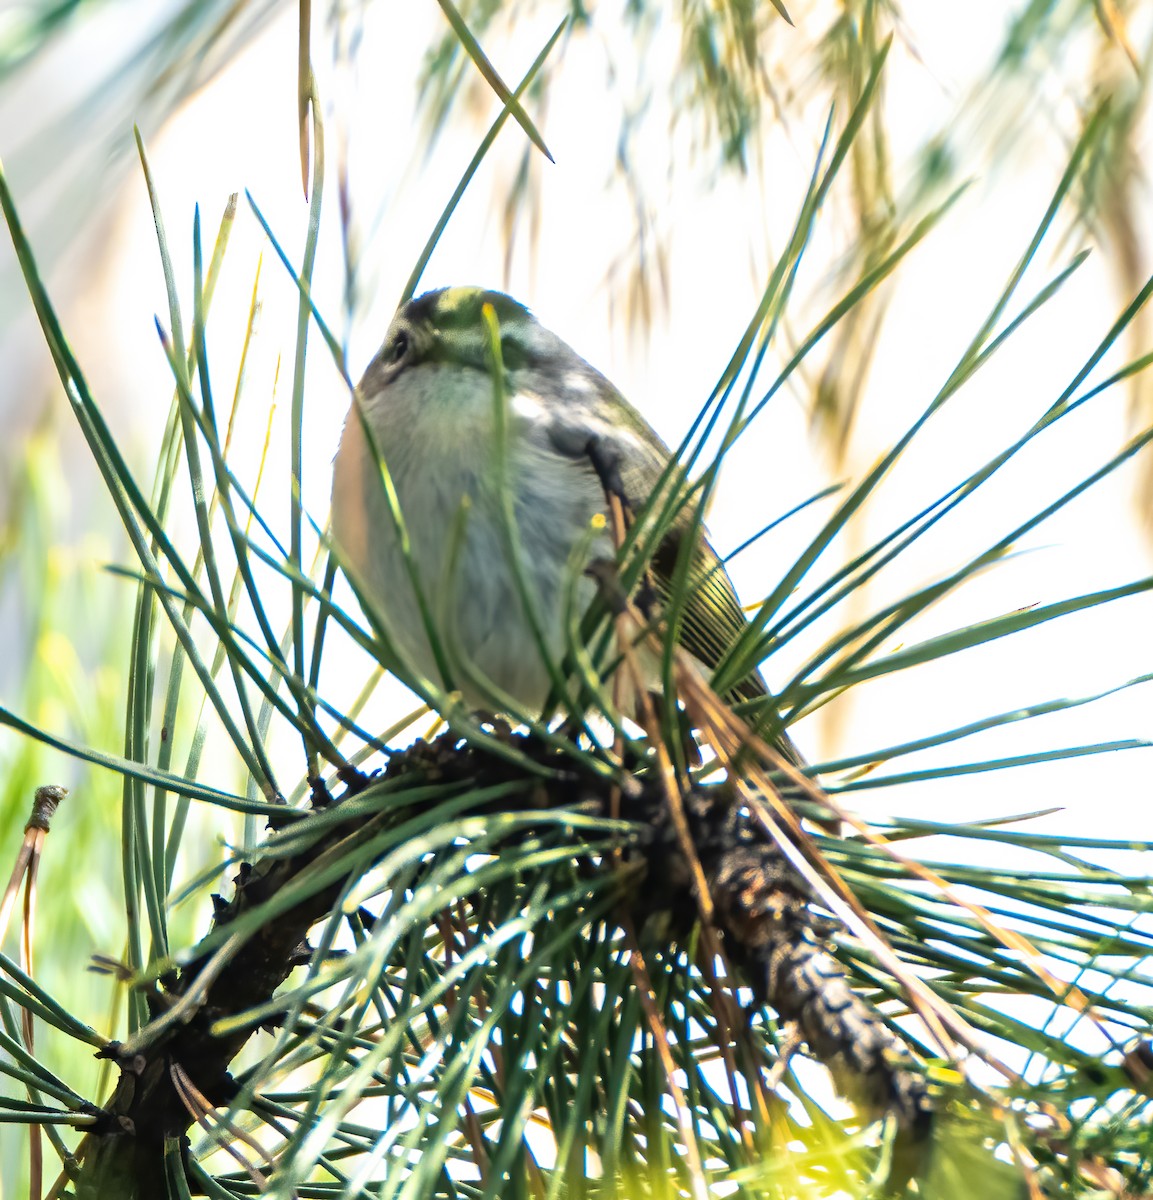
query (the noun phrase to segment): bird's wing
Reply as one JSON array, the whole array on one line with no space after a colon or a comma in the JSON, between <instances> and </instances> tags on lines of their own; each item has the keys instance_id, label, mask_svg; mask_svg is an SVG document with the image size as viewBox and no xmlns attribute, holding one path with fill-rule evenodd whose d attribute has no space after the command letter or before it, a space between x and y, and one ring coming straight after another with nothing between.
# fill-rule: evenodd
<instances>
[{"instance_id":1,"label":"bird's wing","mask_svg":"<svg viewBox=\"0 0 1153 1200\"><path fill-rule=\"evenodd\" d=\"M681 645L708 668L716 668L748 625L729 574L701 529L694 530L690 516L683 521L679 521L661 541L651 561L653 583L663 603L669 601L673 579L686 538L696 535L687 570L687 592L681 608L679 638ZM754 699L767 693L758 671L754 671L732 689L732 697L740 699Z\"/></svg>"},{"instance_id":2,"label":"bird's wing","mask_svg":"<svg viewBox=\"0 0 1153 1200\"><path fill-rule=\"evenodd\" d=\"M599 419L598 411L559 405L548 425L548 435L552 449L566 457L587 464L606 489L619 492L626 505L636 514L655 492L672 454L652 428L619 394L614 394L613 421ZM748 624L727 571L695 519L692 501L684 504L651 560L653 583L663 603L669 599L672 581L686 537L695 537L688 569L688 591L681 610L680 644L708 668L715 668ZM767 694L759 673L755 671L732 690L735 698L752 699ZM597 388L612 389L608 381L598 376Z\"/></svg>"},{"instance_id":3,"label":"bird's wing","mask_svg":"<svg viewBox=\"0 0 1153 1200\"><path fill-rule=\"evenodd\" d=\"M651 560L653 584L663 604L668 600L685 537L695 537L688 570L688 590L681 609L680 644L706 667L716 667L748 624L730 576L695 518L692 502L684 504ZM548 428L549 445L562 456L587 465L605 487L618 491L635 513L651 498L671 458L671 452L647 422L617 393L619 404L612 423L591 421L587 410L575 412L561 408ZM759 671L755 669L730 690L729 700L772 700ZM779 752L797 768L807 764L786 731L779 730L774 739ZM611 390L608 380L598 376L598 385ZM786 784L785 793L800 795L796 788ZM774 714L764 713L763 721L769 725Z\"/></svg>"}]
</instances>

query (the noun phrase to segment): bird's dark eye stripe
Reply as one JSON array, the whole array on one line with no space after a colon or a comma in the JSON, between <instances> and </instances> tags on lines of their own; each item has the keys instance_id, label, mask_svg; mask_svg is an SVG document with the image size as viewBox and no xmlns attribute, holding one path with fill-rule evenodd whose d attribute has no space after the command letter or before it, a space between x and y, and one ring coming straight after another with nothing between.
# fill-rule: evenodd
<instances>
[{"instance_id":1,"label":"bird's dark eye stripe","mask_svg":"<svg viewBox=\"0 0 1153 1200\"><path fill-rule=\"evenodd\" d=\"M435 340L421 350L421 363L448 363L472 366L487 371L491 358L489 345L486 337L480 345L472 343L464 347L449 340ZM540 364L540 357L512 337L505 335L501 340L501 360L505 369L517 371ZM390 352L385 359L390 363L394 361Z\"/></svg>"},{"instance_id":2,"label":"bird's dark eye stripe","mask_svg":"<svg viewBox=\"0 0 1153 1200\"><path fill-rule=\"evenodd\" d=\"M401 330L396 333L390 345L386 348L384 356L388 364L392 365L401 361L406 355L410 346L410 337L405 331Z\"/></svg>"}]
</instances>

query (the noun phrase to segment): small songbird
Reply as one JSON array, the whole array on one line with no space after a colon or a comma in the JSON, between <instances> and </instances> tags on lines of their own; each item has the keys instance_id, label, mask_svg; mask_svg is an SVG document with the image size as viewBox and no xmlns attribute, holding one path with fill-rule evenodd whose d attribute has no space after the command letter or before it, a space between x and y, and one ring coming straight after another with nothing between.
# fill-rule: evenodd
<instances>
[{"instance_id":1,"label":"small songbird","mask_svg":"<svg viewBox=\"0 0 1153 1200\"><path fill-rule=\"evenodd\" d=\"M403 305L358 387L334 464L332 526L338 553L403 662L391 665L411 683L414 674L459 691L470 707L499 711L502 695L533 716L545 705L553 682L539 648L542 640L555 664L565 659L570 613L587 609L597 586L582 570L595 558L611 559L615 550L606 521L606 486L618 488L630 509L643 508L670 463L671 451L609 381L509 295L456 286L428 293ZM667 593L684 538L694 534L679 643L703 669L715 668L747 624L731 580L686 506L656 549L649 573L658 598ZM484 317L486 304L497 321L507 421L503 430L494 398L494 333ZM410 559L423 595L417 594L382 476L382 460L403 517ZM768 695L755 670L732 688L732 697L751 700ZM520 544L521 580L511 564L509 512ZM521 601L525 590L538 622L539 639ZM780 738L789 759L800 761L786 738ZM430 624L441 646L437 654L428 635Z\"/></svg>"}]
</instances>

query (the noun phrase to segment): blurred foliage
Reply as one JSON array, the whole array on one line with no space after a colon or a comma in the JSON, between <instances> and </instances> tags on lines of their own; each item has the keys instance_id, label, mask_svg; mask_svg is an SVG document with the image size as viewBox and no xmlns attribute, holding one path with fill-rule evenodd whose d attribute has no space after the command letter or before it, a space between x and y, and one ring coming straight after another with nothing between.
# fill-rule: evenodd
<instances>
[{"instance_id":1,"label":"blurred foliage","mask_svg":"<svg viewBox=\"0 0 1153 1200\"><path fill-rule=\"evenodd\" d=\"M7 637L1 665L4 698L35 722L67 739L112 748L122 737L127 630L102 577L102 565L114 553L108 541L95 534L74 545L61 545L58 535L75 500L60 458L58 439L46 421L25 443L8 488L5 520L0 525L0 586ZM101 868L119 857L119 835L114 823L121 788L114 777L69 760L35 740L5 735L0 741L0 839L6 863L20 839L36 787L50 781L64 785L73 792L67 815L68 833L45 859L38 886L48 909L52 948L37 972L42 985L101 1022L113 1002L106 984L84 970L93 946L120 947L125 935L122 886L114 871ZM76 1046L50 1039L39 1048L46 1068L71 1075L83 1089L99 1090L100 1065L88 1054L77 1055ZM0 1126L0 1195L19 1195L26 1186L25 1133Z\"/></svg>"},{"instance_id":2,"label":"blurred foliage","mask_svg":"<svg viewBox=\"0 0 1153 1200\"><path fill-rule=\"evenodd\" d=\"M760 145L769 122L792 128L813 103L854 102L876 49L891 38L918 59L917 28L896 0L811 0L787 7L748 0L628 1L623 12L628 44L600 36L602 6L582 0L463 0L456 8L476 37L495 44L537 12L570 18L562 44L533 84L532 98L542 110L571 40L598 38L611 91L620 109L616 183L632 198L635 254L610 273L617 308L630 326L646 326L670 287L651 173L641 169L656 142L674 143L679 128L688 130L691 162L669 157L668 172L760 170ZM1133 0L1026 0L1004 9L987 69L972 90L957 96L952 117L927 139L905 197L894 196L885 102L873 106L868 129L853 149L849 202L840 215L854 230L855 251L840 267L842 281L886 252L897 211L952 189L959 176L1011 158L1023 137L1059 142L1070 135L1044 106L1068 100L1087 115L1108 100L1107 131L1079 181L1081 220L1108 240L1120 295L1132 296L1151 265L1141 218L1150 201L1139 150L1146 133L1153 30ZM135 33L121 28L118 52L94 69L91 80L63 111L27 121L20 136L10 130L0 147L9 175L27 193L67 161L71 169L52 184L52 200L32 226L41 254L51 260L74 236L106 157L126 150L133 121L148 133L270 21L293 7L290 0L148 0ZM886 289L880 289L836 333L810 384L813 425L835 461L843 461L886 307ZM55 4L22 4L0 14L0 101L56 43L104 16L108 0L63 0ZM444 123L487 88L447 21L442 38L425 50L421 98L431 146ZM505 180L501 226L509 248L522 229L535 230L538 180L528 146L520 169ZM357 45L356 25L372 0L345 0L329 13L341 26L338 55ZM1130 382L1136 423L1148 418L1151 400L1142 380ZM671 38L678 47L669 77L644 66L671 61L656 50ZM1144 316L1129 331L1133 353L1149 341ZM1146 499L1153 499L1153 475L1145 474ZM0 287L0 317L12 291Z\"/></svg>"},{"instance_id":3,"label":"blurred foliage","mask_svg":"<svg viewBox=\"0 0 1153 1200\"><path fill-rule=\"evenodd\" d=\"M92 199L105 193L110 162L125 167L135 119L155 130L185 98L212 78L282 7L285 0L167 0L126 5L105 0L63 0L59 3L17 3L0 10L0 113L6 113L0 140L0 157L24 190L37 196L35 229L49 263L65 253L97 212ZM0 323L10 316L15 280L6 273L0 279ZM40 72L51 55L62 51L66 67L44 74ZM98 54L86 52L86 45L100 48Z\"/></svg>"}]
</instances>

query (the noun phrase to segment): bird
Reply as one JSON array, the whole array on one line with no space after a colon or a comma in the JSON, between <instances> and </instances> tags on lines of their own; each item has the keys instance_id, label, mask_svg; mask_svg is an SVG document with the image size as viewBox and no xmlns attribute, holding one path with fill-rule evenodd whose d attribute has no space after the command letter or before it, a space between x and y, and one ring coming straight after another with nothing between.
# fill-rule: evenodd
<instances>
[{"instance_id":1,"label":"bird","mask_svg":"<svg viewBox=\"0 0 1153 1200\"><path fill-rule=\"evenodd\" d=\"M334 462L331 525L338 557L400 661L392 665L406 683L421 679L458 692L473 709L491 712L514 707L534 716L546 707L555 679L540 651L541 641L554 663L562 662L569 642L569 611L587 608L598 587L584 568L614 555L605 487L638 512L668 473L672 452L646 420L607 379L517 300L499 291L457 286L430 291L401 305L356 389ZM649 573L656 596L667 598L685 538L693 538L678 640L694 664L711 674L748 625L729 574L686 504L674 518L653 553ZM728 699L772 703L759 670L753 669L729 690ZM498 340L506 418L503 429L494 392L494 340ZM773 738L795 766L803 760L779 725ZM520 579L512 564L507 529L510 515L520 546ZM403 518L403 535L393 514L388 487ZM524 602L536 615L539 638Z\"/></svg>"}]
</instances>

